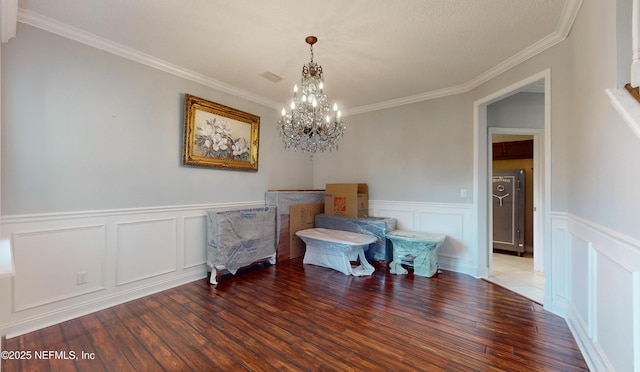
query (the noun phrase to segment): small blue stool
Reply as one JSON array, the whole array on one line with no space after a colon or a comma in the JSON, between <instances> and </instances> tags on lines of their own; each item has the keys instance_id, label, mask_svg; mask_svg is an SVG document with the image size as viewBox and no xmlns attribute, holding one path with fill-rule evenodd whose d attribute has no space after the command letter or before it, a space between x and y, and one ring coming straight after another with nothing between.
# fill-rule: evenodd
<instances>
[{"instance_id":1,"label":"small blue stool","mask_svg":"<svg viewBox=\"0 0 640 372\"><path fill-rule=\"evenodd\" d=\"M407 274L408 272L402 265L413 267L414 275L429 277L433 276L438 270L438 255L447 235L432 234L402 230L394 230L385 235L393 243L393 260L389 265L391 274Z\"/></svg>"}]
</instances>

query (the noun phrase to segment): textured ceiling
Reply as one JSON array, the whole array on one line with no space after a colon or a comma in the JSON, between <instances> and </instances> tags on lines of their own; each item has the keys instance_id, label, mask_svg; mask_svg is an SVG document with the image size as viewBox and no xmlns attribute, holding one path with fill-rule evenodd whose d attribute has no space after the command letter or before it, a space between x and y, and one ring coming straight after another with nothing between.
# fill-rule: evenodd
<instances>
[{"instance_id":1,"label":"textured ceiling","mask_svg":"<svg viewBox=\"0 0 640 372\"><path fill-rule=\"evenodd\" d=\"M277 108L288 100L292 86L299 81L302 66L309 61L309 46L303 41L307 35L316 35L320 41L314 46L314 61L324 67L326 94L349 114L466 91L565 38L581 0L325 0L321 1L287 0L19 0L19 20L134 59L193 77L210 85ZM275 83L263 77L264 72L274 74L283 79Z\"/></svg>"}]
</instances>

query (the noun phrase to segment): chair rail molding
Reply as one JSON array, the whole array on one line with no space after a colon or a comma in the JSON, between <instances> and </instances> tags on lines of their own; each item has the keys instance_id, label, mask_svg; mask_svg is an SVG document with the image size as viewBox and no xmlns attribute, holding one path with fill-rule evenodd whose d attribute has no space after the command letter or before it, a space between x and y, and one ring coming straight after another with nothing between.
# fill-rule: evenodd
<instances>
[{"instance_id":1,"label":"chair rail molding","mask_svg":"<svg viewBox=\"0 0 640 372\"><path fill-rule=\"evenodd\" d=\"M565 247L553 247L555 251L560 249L565 251L569 264L566 274L568 278L566 321L591 370L640 370L640 240L636 239L572 214L557 216L568 233Z\"/></svg>"},{"instance_id":2,"label":"chair rail molding","mask_svg":"<svg viewBox=\"0 0 640 372\"><path fill-rule=\"evenodd\" d=\"M484 276L475 261L477 246L474 242L472 219L472 204L441 203L425 202L401 201L369 200L369 215L377 217L396 218L398 229L448 235L439 255L439 266L444 269L464 273L476 277Z\"/></svg>"},{"instance_id":3,"label":"chair rail molding","mask_svg":"<svg viewBox=\"0 0 640 372\"><path fill-rule=\"evenodd\" d=\"M13 252L14 274L11 280L0 280L0 336L13 337L84 315L134 299L207 277L206 257L207 211L264 207L264 200L247 202L167 206L141 208L2 216L2 240L10 240Z\"/></svg>"}]
</instances>

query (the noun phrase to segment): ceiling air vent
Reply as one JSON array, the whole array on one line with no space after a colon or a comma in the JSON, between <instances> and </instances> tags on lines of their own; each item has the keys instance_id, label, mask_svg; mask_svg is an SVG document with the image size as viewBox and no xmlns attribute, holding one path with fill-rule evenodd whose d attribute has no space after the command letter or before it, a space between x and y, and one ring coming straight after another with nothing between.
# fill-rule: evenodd
<instances>
[{"instance_id":1,"label":"ceiling air vent","mask_svg":"<svg viewBox=\"0 0 640 372\"><path fill-rule=\"evenodd\" d=\"M263 72L260 76L266 79L275 83L276 83L283 79L279 76L271 72L267 71L265 72Z\"/></svg>"}]
</instances>

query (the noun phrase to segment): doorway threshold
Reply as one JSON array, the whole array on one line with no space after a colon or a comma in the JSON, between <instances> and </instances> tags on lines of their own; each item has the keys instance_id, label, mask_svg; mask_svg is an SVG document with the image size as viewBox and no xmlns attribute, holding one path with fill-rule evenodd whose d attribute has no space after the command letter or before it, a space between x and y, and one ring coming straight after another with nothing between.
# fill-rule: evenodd
<instances>
[{"instance_id":1,"label":"doorway threshold","mask_svg":"<svg viewBox=\"0 0 640 372\"><path fill-rule=\"evenodd\" d=\"M524 257L518 257L517 255L493 253L493 257L491 273L485 280L525 297L541 305L543 304L545 280L544 274L535 272L533 268L533 259L529 254Z\"/></svg>"}]
</instances>

